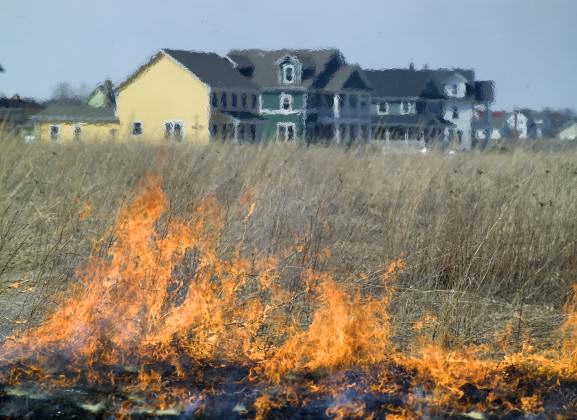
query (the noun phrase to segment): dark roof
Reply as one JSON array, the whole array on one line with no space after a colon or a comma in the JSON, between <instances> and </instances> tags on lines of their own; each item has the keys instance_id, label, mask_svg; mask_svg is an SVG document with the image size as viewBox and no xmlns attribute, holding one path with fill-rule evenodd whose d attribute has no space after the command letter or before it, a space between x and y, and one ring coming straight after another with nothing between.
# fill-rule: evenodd
<instances>
[{"instance_id":1,"label":"dark roof","mask_svg":"<svg viewBox=\"0 0 577 420\"><path fill-rule=\"evenodd\" d=\"M331 91L338 91L350 89L371 90L370 85L361 68L357 65L343 64L337 70L324 80L321 79L316 81L312 87L325 89Z\"/></svg>"},{"instance_id":2,"label":"dark roof","mask_svg":"<svg viewBox=\"0 0 577 420\"><path fill-rule=\"evenodd\" d=\"M405 126L428 127L438 126L436 127L454 126L451 122L445 120L431 113L426 113L424 114L396 115L376 115L372 117L372 125L383 126Z\"/></svg>"},{"instance_id":3,"label":"dark roof","mask_svg":"<svg viewBox=\"0 0 577 420\"><path fill-rule=\"evenodd\" d=\"M258 89L256 85L233 68L232 64L229 60L214 53L209 53L180 50L162 49L163 52L177 61L197 76L203 82L212 87L223 88L235 88Z\"/></svg>"},{"instance_id":4,"label":"dark roof","mask_svg":"<svg viewBox=\"0 0 577 420\"><path fill-rule=\"evenodd\" d=\"M280 85L278 78L278 62L285 57L295 57L302 65L302 75L301 82L290 86L309 88L316 83L322 83L323 76L327 81L323 83L327 85L330 77L326 77L338 69L340 65L345 64L344 57L338 49L329 49L309 50L303 49L291 50L287 49L275 50L267 50L250 49L246 50L233 50L227 55L233 62L237 64L239 71L248 76L261 87L268 88L280 86L287 87L286 85Z\"/></svg>"},{"instance_id":5,"label":"dark roof","mask_svg":"<svg viewBox=\"0 0 577 420\"><path fill-rule=\"evenodd\" d=\"M467 84L471 86L472 91L467 96L474 93L474 89L473 85L475 76L473 70L461 69L440 69L432 70L426 69L422 70L402 69L388 69L386 70L365 70L365 75L373 89L373 96L378 97L419 97L440 98L444 98L443 86L443 82L453 76L459 76L463 77Z\"/></svg>"},{"instance_id":6,"label":"dark roof","mask_svg":"<svg viewBox=\"0 0 577 420\"><path fill-rule=\"evenodd\" d=\"M118 122L113 108L107 107L92 107L85 104L74 103L69 100L64 102L55 102L51 103L42 111L32 117L36 121L72 122Z\"/></svg>"}]
</instances>

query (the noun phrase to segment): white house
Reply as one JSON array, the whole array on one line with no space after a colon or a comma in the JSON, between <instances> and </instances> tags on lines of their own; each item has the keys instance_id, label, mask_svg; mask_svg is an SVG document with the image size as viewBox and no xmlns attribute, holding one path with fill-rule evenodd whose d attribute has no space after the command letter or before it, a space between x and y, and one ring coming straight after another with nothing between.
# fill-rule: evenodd
<instances>
[{"instance_id":1,"label":"white house","mask_svg":"<svg viewBox=\"0 0 577 420\"><path fill-rule=\"evenodd\" d=\"M577 122L571 122L570 124L566 126L559 132L558 137L559 138L563 140L576 140L577 138Z\"/></svg>"}]
</instances>

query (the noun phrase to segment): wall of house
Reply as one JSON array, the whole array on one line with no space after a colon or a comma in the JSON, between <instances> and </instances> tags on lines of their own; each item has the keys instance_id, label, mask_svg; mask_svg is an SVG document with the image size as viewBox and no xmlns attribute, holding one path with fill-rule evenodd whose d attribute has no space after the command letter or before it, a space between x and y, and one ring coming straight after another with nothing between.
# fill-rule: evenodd
<instances>
[{"instance_id":1,"label":"wall of house","mask_svg":"<svg viewBox=\"0 0 577 420\"><path fill-rule=\"evenodd\" d=\"M119 91L117 99L117 115L121 123L120 134L129 140L132 136L133 122L137 121L142 123L143 132L139 137L153 141L164 141L165 121L177 121L182 123L183 129L183 137L181 141L195 143L209 143L210 89L186 69L165 55L162 55Z\"/></svg>"},{"instance_id":2,"label":"wall of house","mask_svg":"<svg viewBox=\"0 0 577 420\"><path fill-rule=\"evenodd\" d=\"M265 119L265 124L260 128L259 133L263 141L272 141L276 140L277 128L278 123L295 123L295 132L296 138L302 139L304 136L304 115L306 99L306 94L303 92L294 92L278 90L279 91L268 91L261 94L261 114ZM282 93L291 94L293 98L292 107L292 111L285 111L281 109L280 98Z\"/></svg>"},{"instance_id":3,"label":"wall of house","mask_svg":"<svg viewBox=\"0 0 577 420\"><path fill-rule=\"evenodd\" d=\"M445 102L443 117L446 120L454 124L455 139L458 138L457 132L462 132L461 142L459 146L463 150L470 150L472 147L472 134L473 110L473 106L471 103L463 101L451 101L449 100ZM458 112L458 118L453 118L453 113L455 106Z\"/></svg>"},{"instance_id":4,"label":"wall of house","mask_svg":"<svg viewBox=\"0 0 577 420\"><path fill-rule=\"evenodd\" d=\"M109 140L117 138L120 126L118 123L89 123L67 122L42 122L36 124L35 131L37 141L52 141L50 134L51 126L56 125L59 129L58 142L66 143L75 141L74 136L74 129L78 124L81 129L79 139L81 141L92 141L96 140L103 141Z\"/></svg>"},{"instance_id":5,"label":"wall of house","mask_svg":"<svg viewBox=\"0 0 577 420\"><path fill-rule=\"evenodd\" d=\"M297 139L304 139L304 126L303 115L299 113L299 114L284 115L280 114L265 115L266 121L259 133L263 141L276 141L277 125L279 123L295 123L295 134Z\"/></svg>"}]
</instances>

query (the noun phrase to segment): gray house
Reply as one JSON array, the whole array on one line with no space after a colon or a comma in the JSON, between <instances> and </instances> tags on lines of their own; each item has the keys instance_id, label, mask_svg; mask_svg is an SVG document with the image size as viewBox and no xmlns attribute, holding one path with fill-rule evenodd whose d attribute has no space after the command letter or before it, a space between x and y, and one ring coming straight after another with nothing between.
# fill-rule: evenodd
<instances>
[{"instance_id":1,"label":"gray house","mask_svg":"<svg viewBox=\"0 0 577 420\"><path fill-rule=\"evenodd\" d=\"M266 122L263 137L282 142L303 139L308 143L333 140L343 143L348 143L360 139L368 140L370 132L370 120L369 109L371 89L360 67L348 64L339 50L334 49L324 50L236 50L229 53L228 57L239 72L259 86L261 90L259 112Z\"/></svg>"},{"instance_id":2,"label":"gray house","mask_svg":"<svg viewBox=\"0 0 577 420\"><path fill-rule=\"evenodd\" d=\"M365 75L373 89L372 112L372 136L375 141L416 140L424 144L437 140L454 141L460 149L469 150L473 145L472 125L474 107L480 104L487 106L493 101L492 83L476 81L474 70L458 69L416 70L412 65L409 69L365 70Z\"/></svg>"}]
</instances>

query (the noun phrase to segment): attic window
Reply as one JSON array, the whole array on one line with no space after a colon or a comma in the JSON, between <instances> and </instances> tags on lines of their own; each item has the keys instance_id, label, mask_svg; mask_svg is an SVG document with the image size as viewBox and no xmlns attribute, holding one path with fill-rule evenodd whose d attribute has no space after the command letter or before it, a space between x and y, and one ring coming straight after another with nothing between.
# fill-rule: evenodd
<instances>
[{"instance_id":1,"label":"attic window","mask_svg":"<svg viewBox=\"0 0 577 420\"><path fill-rule=\"evenodd\" d=\"M253 110L257 109L258 103L258 96L255 94L253 94L252 97L252 108Z\"/></svg>"},{"instance_id":2,"label":"attic window","mask_svg":"<svg viewBox=\"0 0 577 420\"><path fill-rule=\"evenodd\" d=\"M227 107L227 95L226 93L222 93L221 98L221 107L224 109L228 108Z\"/></svg>"},{"instance_id":3,"label":"attic window","mask_svg":"<svg viewBox=\"0 0 577 420\"><path fill-rule=\"evenodd\" d=\"M283 82L286 83L294 83L294 70L295 70L293 65L288 64L283 66Z\"/></svg>"},{"instance_id":4,"label":"attic window","mask_svg":"<svg viewBox=\"0 0 577 420\"><path fill-rule=\"evenodd\" d=\"M241 103L242 109L246 109L247 107L247 94L245 93L244 92L241 96Z\"/></svg>"},{"instance_id":5,"label":"attic window","mask_svg":"<svg viewBox=\"0 0 577 420\"><path fill-rule=\"evenodd\" d=\"M452 95L453 95L457 96L458 94L458 86L457 84L453 84L451 87L451 91Z\"/></svg>"},{"instance_id":6,"label":"attic window","mask_svg":"<svg viewBox=\"0 0 577 420\"><path fill-rule=\"evenodd\" d=\"M231 99L232 104L232 108L235 108L236 110L238 103L238 97L236 93L233 93L232 96L232 101Z\"/></svg>"}]
</instances>

